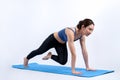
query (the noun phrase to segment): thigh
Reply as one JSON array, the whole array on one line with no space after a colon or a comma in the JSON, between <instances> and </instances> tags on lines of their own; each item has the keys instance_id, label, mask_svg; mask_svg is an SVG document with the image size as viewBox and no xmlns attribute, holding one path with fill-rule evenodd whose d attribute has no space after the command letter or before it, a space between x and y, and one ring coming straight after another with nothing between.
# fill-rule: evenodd
<instances>
[{"instance_id":1,"label":"thigh","mask_svg":"<svg viewBox=\"0 0 120 80\"><path fill-rule=\"evenodd\" d=\"M48 49L49 51L49 49L54 47L54 40L55 42L54 37L52 33L48 38L46 38L42 44L37 50L41 52L42 53L46 52Z\"/></svg>"},{"instance_id":2,"label":"thigh","mask_svg":"<svg viewBox=\"0 0 120 80\"><path fill-rule=\"evenodd\" d=\"M55 45L55 49L58 55L59 58L60 56L60 59L67 59L68 54L67 49L67 45L65 44L60 44L56 46Z\"/></svg>"}]
</instances>

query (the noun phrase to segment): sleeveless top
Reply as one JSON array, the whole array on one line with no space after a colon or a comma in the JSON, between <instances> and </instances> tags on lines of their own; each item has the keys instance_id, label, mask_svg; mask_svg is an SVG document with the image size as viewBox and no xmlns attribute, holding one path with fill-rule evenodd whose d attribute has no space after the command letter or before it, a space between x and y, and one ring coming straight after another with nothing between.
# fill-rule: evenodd
<instances>
[{"instance_id":1,"label":"sleeveless top","mask_svg":"<svg viewBox=\"0 0 120 80\"><path fill-rule=\"evenodd\" d=\"M67 36L65 32L65 30L66 28L63 29L58 32L59 39L60 38L62 41L67 42ZM75 41L81 38L81 37L80 35L77 39L76 36L76 28L75 27L69 28L71 27L66 27L69 29L73 31L74 33L74 37L75 37L74 41Z\"/></svg>"}]
</instances>

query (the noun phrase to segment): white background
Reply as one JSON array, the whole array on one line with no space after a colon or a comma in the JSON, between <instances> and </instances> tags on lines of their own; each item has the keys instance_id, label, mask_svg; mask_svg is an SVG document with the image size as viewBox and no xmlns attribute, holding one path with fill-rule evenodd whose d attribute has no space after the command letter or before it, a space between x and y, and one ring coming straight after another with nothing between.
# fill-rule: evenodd
<instances>
[{"instance_id":1,"label":"white background","mask_svg":"<svg viewBox=\"0 0 120 80\"><path fill-rule=\"evenodd\" d=\"M94 21L95 25L95 29L93 33L88 38L87 36L86 44L89 56L89 62L91 67L98 69L106 69L115 70L115 72L110 74L105 75L92 78L89 78L89 80L117 80L120 79L119 75L120 73L120 50L119 52L120 46L120 35L119 37L120 31L120 25L119 27L120 19L120 4L119 0L0 0L0 55L1 55L0 59L1 63L0 70L0 80L57 80L70 80L68 79L74 80L72 79L79 80L88 80L87 78L78 77L61 75L29 71L19 70L11 68L12 64L22 64L23 62L23 57L27 56L31 51L39 47L40 45L48 35L63 28L68 27L72 27L76 26L79 21L85 18L90 18ZM81 52L81 49L79 45L79 42L75 42L77 57L76 67L85 67ZM42 64L58 65L62 66L57 63L51 60L45 61L41 60L43 56L47 54L47 53L44 54L36 57L30 60L30 62L36 62ZM69 53L68 57L69 57L67 64L64 66L70 66L70 60L71 56L69 51ZM54 55L55 54L56 54L54 49L49 50L52 51Z\"/></svg>"}]
</instances>

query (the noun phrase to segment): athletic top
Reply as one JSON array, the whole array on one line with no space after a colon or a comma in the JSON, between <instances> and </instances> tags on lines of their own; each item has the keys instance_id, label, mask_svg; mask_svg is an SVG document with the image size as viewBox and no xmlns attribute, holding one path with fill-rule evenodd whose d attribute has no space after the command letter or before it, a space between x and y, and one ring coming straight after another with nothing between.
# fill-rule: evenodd
<instances>
[{"instance_id":1,"label":"athletic top","mask_svg":"<svg viewBox=\"0 0 120 80\"><path fill-rule=\"evenodd\" d=\"M65 32L65 30L66 28L63 29L58 32L58 35L62 41L67 42L67 36ZM81 38L81 37L80 35L77 39L76 36L76 28L75 27L71 28L68 27L68 29L72 30L74 33L75 38L74 41L75 41Z\"/></svg>"}]
</instances>

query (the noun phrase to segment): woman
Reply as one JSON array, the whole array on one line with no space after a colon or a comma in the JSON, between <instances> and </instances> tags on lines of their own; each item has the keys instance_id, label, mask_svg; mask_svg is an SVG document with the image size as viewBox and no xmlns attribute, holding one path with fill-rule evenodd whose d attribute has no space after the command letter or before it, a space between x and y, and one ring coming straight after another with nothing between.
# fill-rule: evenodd
<instances>
[{"instance_id":1,"label":"woman","mask_svg":"<svg viewBox=\"0 0 120 80\"><path fill-rule=\"evenodd\" d=\"M63 29L58 32L55 32L48 37L42 44L39 48L31 52L28 56L24 58L24 66L26 66L27 68L28 62L29 60L37 55L39 55L47 51L51 48L55 48L55 49L57 53L57 55L52 55L52 54L50 51L44 58L43 56L43 60L47 60L51 58L52 59L57 62L63 65L66 64L68 56L67 47L66 43L68 42L69 50L70 48L72 58L71 61L71 69L73 74L80 74L80 72L77 72L75 69L76 57L76 53L74 43L74 41L79 40L80 42L81 47L82 51L82 54L85 62L86 70L93 70L95 69L91 69L89 66L88 61L88 54L86 49L85 40L85 36L88 36L93 32L94 28L94 22L90 19L83 19L85 20L81 20L76 27L68 27Z\"/></svg>"}]
</instances>

